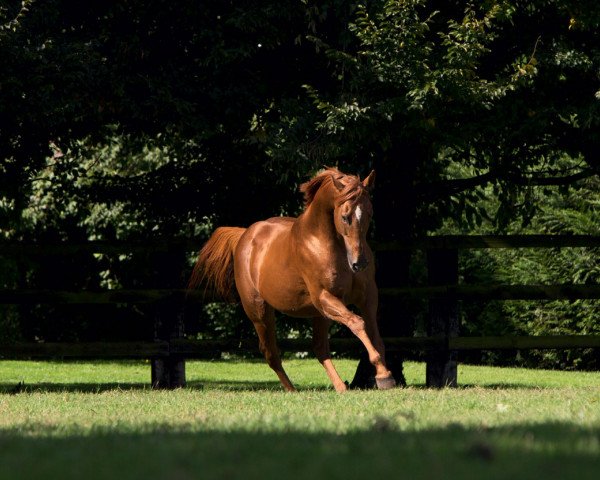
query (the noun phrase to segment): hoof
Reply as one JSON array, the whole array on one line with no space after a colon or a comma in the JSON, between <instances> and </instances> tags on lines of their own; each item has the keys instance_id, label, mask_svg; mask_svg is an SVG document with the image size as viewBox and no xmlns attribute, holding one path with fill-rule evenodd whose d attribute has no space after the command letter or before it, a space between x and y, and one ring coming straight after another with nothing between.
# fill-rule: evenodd
<instances>
[{"instance_id":1,"label":"hoof","mask_svg":"<svg viewBox=\"0 0 600 480\"><path fill-rule=\"evenodd\" d=\"M382 378L375 378L376 383L378 389L385 390L393 388L396 386L396 382L392 375Z\"/></svg>"},{"instance_id":2,"label":"hoof","mask_svg":"<svg viewBox=\"0 0 600 480\"><path fill-rule=\"evenodd\" d=\"M341 394L346 392L347 390L348 392L349 387L347 382L343 382L345 383L339 384L334 387L337 393Z\"/></svg>"}]
</instances>

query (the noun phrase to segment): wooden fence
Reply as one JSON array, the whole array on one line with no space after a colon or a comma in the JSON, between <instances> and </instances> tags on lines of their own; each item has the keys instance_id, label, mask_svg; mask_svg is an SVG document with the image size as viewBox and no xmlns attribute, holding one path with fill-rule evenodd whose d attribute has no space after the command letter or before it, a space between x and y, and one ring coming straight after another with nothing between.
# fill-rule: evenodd
<instances>
[{"instance_id":1,"label":"wooden fence","mask_svg":"<svg viewBox=\"0 0 600 480\"><path fill-rule=\"evenodd\" d=\"M600 299L600 285L459 285L458 280L458 250L488 248L539 248L600 247L600 236L449 236L429 237L409 242L378 242L373 244L375 251L392 251L421 249L427 251L428 285L416 287L381 288L381 297L426 298L429 303L427 337L397 337L384 339L387 350L419 350L428 352L426 380L428 387L457 386L457 351L466 350L600 348L600 335L513 337L459 337L459 301L479 300L554 299ZM202 302L202 292L188 292L182 289L156 289L81 291L0 289L0 304L154 304L164 327L155 342L67 343L3 343L0 339L0 358L150 358L153 388L173 388L185 385L185 359L203 357L210 352L234 351L242 349L256 350L256 340L184 340L181 314L183 302ZM108 254L197 251L200 241L187 240L150 242L91 242L83 244L55 244L0 243L0 255L10 256L51 255L67 255L79 253L99 253ZM332 349L339 352L358 351L361 345L355 339L332 339ZM310 340L282 340L278 343L285 351L311 351Z\"/></svg>"}]
</instances>

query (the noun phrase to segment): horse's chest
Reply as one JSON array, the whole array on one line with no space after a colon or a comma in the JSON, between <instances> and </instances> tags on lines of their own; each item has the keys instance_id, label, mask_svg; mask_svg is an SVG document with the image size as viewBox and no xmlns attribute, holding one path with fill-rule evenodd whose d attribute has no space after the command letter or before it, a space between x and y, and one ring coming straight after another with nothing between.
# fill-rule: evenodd
<instances>
[{"instance_id":1,"label":"horse's chest","mask_svg":"<svg viewBox=\"0 0 600 480\"><path fill-rule=\"evenodd\" d=\"M337 297L341 299L346 303L350 302L353 296L353 292L355 288L355 283L352 275L347 272L342 271L338 269L331 269L323 272L323 287Z\"/></svg>"}]
</instances>

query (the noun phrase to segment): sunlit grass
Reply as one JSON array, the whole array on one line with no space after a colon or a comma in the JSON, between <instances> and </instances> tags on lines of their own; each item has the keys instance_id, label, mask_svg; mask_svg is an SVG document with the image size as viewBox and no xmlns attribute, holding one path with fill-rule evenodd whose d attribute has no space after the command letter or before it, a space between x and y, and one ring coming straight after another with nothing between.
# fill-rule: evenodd
<instances>
[{"instance_id":1,"label":"sunlit grass","mask_svg":"<svg viewBox=\"0 0 600 480\"><path fill-rule=\"evenodd\" d=\"M276 478L283 470L290 479L326 475L336 478L359 478L358 474L393 475L407 468L407 478L438 478L441 470L448 479L476 473L491 478L505 478L553 466L544 476L553 479L576 473L578 478L594 478L600 466L600 372L566 372L466 366L459 366L460 389L431 390L424 387L425 364L408 362L404 370L409 387L387 391L351 391L341 395L334 393L321 366L313 359L285 361L286 370L300 390L296 395L283 392L270 369L261 361L187 362L188 388L171 391L152 391L148 362L0 362L0 414L0 478L11 478L10 469L20 467L20 478L78 477L165 478L193 478L202 473L209 478ZM351 379L357 362L340 359L335 363L343 378Z\"/></svg>"}]
</instances>

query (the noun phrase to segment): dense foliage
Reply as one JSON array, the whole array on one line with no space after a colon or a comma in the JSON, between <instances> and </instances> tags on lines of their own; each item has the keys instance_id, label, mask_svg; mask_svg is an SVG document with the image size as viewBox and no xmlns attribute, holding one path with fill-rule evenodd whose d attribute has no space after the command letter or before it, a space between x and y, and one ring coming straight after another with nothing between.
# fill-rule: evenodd
<instances>
[{"instance_id":1,"label":"dense foliage","mask_svg":"<svg viewBox=\"0 0 600 480\"><path fill-rule=\"evenodd\" d=\"M14 240L140 239L162 237L204 236L217 224L246 225L260 218L299 211L298 183L324 164L363 174L374 168L379 172L375 200L374 236L387 240L437 232L597 232L593 200L597 182L600 121L600 6L592 0L489 0L478 2L455 0L292 1L253 0L248 2L137 0L117 2L58 0L43 2L9 0L0 9L0 238ZM78 288L183 285L189 258L117 257L2 259L1 286ZM115 324L131 324L132 335L147 322L147 313L135 311L139 322L129 321L132 311L79 313L52 309L4 307L0 327L12 337L51 339L110 336ZM465 313L467 332L597 332L596 305L549 305L543 312L529 302L486 306L483 315ZM532 261L547 281L597 282L595 251L560 253L537 252L526 261L516 252L467 259L466 278L478 267L488 280L522 283ZM193 328L204 334L245 334L234 312L225 317L210 308ZM379 284L384 286L410 282L409 257L396 255L380 259ZM403 321L387 322L389 334L411 333L415 319L401 317ZM403 308L383 305L384 318ZM586 356L564 360L572 365Z\"/></svg>"},{"instance_id":2,"label":"dense foliage","mask_svg":"<svg viewBox=\"0 0 600 480\"><path fill-rule=\"evenodd\" d=\"M569 284L597 285L600 281L600 256L597 248L565 248L483 251L465 253L462 260L462 280L468 283L539 284ZM578 300L574 301L536 301L490 302L485 305L463 305L463 333L475 335L596 335L600 334L600 302L596 300ZM513 224L509 230L513 233L533 233L598 235L599 179L595 177L574 185L565 193L549 190L544 193L544 201L530 225ZM473 360L486 359L495 362L518 363L550 367L576 367L598 368L600 361L597 351L590 350L576 350L527 352L489 353L483 357L471 356Z\"/></svg>"}]
</instances>

